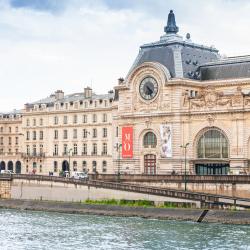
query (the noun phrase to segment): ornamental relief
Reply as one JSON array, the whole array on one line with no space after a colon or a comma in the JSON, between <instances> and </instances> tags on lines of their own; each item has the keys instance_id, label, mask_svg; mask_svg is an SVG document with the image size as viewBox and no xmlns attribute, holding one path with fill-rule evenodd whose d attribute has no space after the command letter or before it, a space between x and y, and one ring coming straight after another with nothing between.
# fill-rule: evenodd
<instances>
[{"instance_id":1,"label":"ornamental relief","mask_svg":"<svg viewBox=\"0 0 250 250\"><path fill-rule=\"evenodd\" d=\"M247 105L245 106L250 105L250 95L244 95L242 91L241 87L237 87L237 88L233 94L227 95L222 92L216 91L214 87L207 87L206 89L201 91L198 95L194 97L190 97L188 92L187 91L183 92L183 107L188 107L191 109L196 109L209 108L209 109L217 107L223 107L227 108L240 106Z\"/></svg>"}]
</instances>

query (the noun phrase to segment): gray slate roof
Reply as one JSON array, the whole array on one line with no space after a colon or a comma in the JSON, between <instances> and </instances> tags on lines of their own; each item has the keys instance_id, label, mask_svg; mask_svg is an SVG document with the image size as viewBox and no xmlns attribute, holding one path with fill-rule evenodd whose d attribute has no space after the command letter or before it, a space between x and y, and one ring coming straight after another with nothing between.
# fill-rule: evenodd
<instances>
[{"instance_id":1,"label":"gray slate roof","mask_svg":"<svg viewBox=\"0 0 250 250\"><path fill-rule=\"evenodd\" d=\"M56 102L64 103L69 102L81 101L88 100L98 100L113 99L114 97L114 93L103 94L99 95L93 93L92 97L90 98L85 98L84 93L82 92L80 93L75 93L67 95L60 99L56 99L54 95L52 95L43 99L27 104L28 105L43 104L52 105Z\"/></svg>"},{"instance_id":2,"label":"gray slate roof","mask_svg":"<svg viewBox=\"0 0 250 250\"><path fill-rule=\"evenodd\" d=\"M174 52L175 48L178 47L180 48L180 54L183 72L181 77L185 78L194 79L199 79L199 73L198 68L205 63L218 60L219 57L218 50L212 47L203 46L198 44L195 44L190 41L183 41L180 36L176 35L176 39L164 40L164 39L154 43L146 44L140 47L140 51L130 71L139 66L145 62L156 62L160 63L166 67L169 71L172 78L176 78L176 60Z\"/></svg>"},{"instance_id":3,"label":"gray slate roof","mask_svg":"<svg viewBox=\"0 0 250 250\"><path fill-rule=\"evenodd\" d=\"M229 57L212 63L208 63L201 66L200 69L201 77L200 75L201 80L220 80L224 79L243 78L249 78L250 76L250 56L239 56L237 57Z\"/></svg>"}]
</instances>

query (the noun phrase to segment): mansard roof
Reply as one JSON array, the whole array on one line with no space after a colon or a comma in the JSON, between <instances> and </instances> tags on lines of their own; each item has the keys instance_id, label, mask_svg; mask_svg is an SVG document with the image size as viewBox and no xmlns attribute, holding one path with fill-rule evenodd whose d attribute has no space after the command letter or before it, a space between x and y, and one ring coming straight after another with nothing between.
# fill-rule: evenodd
<instances>
[{"instance_id":1,"label":"mansard roof","mask_svg":"<svg viewBox=\"0 0 250 250\"><path fill-rule=\"evenodd\" d=\"M187 34L186 40L183 40L183 38L177 34L178 28L176 25L174 16L173 11L170 11L168 18L168 26L165 27L166 34L161 37L159 41L147 44L141 45L139 53L129 73L134 69L145 62L158 62L164 65L169 71L172 78L180 78L199 79L199 66L212 61L217 61L219 57L218 50L211 46L211 47L206 46L198 44L192 42L190 38L190 34Z\"/></svg>"},{"instance_id":2,"label":"mansard roof","mask_svg":"<svg viewBox=\"0 0 250 250\"><path fill-rule=\"evenodd\" d=\"M246 56L242 56L230 57L219 60L215 62L211 62L200 66L200 76L201 80L221 80L225 79L242 78L250 78L250 56L248 55Z\"/></svg>"},{"instance_id":3,"label":"mansard roof","mask_svg":"<svg viewBox=\"0 0 250 250\"><path fill-rule=\"evenodd\" d=\"M50 96L40 100L30 103L26 104L28 105L43 104L53 104L57 102L63 103L70 102L80 101L89 100L98 100L113 99L114 97L114 93L112 92L107 93L109 94L102 94L98 95L93 93L91 97L90 98L86 98L83 92L79 92L81 93L75 93L63 96L63 98L57 99L54 94L50 95Z\"/></svg>"}]
</instances>

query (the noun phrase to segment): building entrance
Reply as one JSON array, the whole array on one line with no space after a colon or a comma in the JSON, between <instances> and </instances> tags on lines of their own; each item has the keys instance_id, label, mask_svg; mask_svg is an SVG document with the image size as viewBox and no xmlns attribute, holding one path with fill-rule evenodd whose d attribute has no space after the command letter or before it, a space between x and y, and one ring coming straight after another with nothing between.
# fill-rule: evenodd
<instances>
[{"instance_id":1,"label":"building entrance","mask_svg":"<svg viewBox=\"0 0 250 250\"><path fill-rule=\"evenodd\" d=\"M229 171L230 167L231 166L227 163L209 163L207 164L195 164L195 170L197 175L227 175Z\"/></svg>"},{"instance_id":2,"label":"building entrance","mask_svg":"<svg viewBox=\"0 0 250 250\"><path fill-rule=\"evenodd\" d=\"M153 175L156 174L156 155L152 154L148 154L144 156L144 172L145 174L149 174Z\"/></svg>"}]
</instances>

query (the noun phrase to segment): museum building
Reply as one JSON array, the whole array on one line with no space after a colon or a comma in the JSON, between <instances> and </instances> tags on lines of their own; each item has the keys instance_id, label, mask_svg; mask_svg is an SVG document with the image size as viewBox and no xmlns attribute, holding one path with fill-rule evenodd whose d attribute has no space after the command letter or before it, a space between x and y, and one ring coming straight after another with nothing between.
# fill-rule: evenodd
<instances>
[{"instance_id":1,"label":"museum building","mask_svg":"<svg viewBox=\"0 0 250 250\"><path fill-rule=\"evenodd\" d=\"M186 171L190 174L209 174L213 175L230 174L249 174L250 146L250 56L243 56L222 58L215 48L194 43L189 33L184 40L178 33L179 29L176 24L172 9L168 16L167 24L159 41L142 45L136 58L125 79L120 78L113 91L103 95L96 95L91 88L85 88L83 92L68 95L64 95L63 91L57 91L47 98L33 103L26 104L13 121L13 114L2 114L0 121L0 139L1 169L10 169L16 172L28 173L35 169L35 173L47 174L52 171L56 176L61 171L85 171L102 173L141 174L180 174ZM10 137L19 142L8 144ZM10 124L16 127L8 132ZM13 167L8 167L11 160Z\"/></svg>"}]
</instances>

